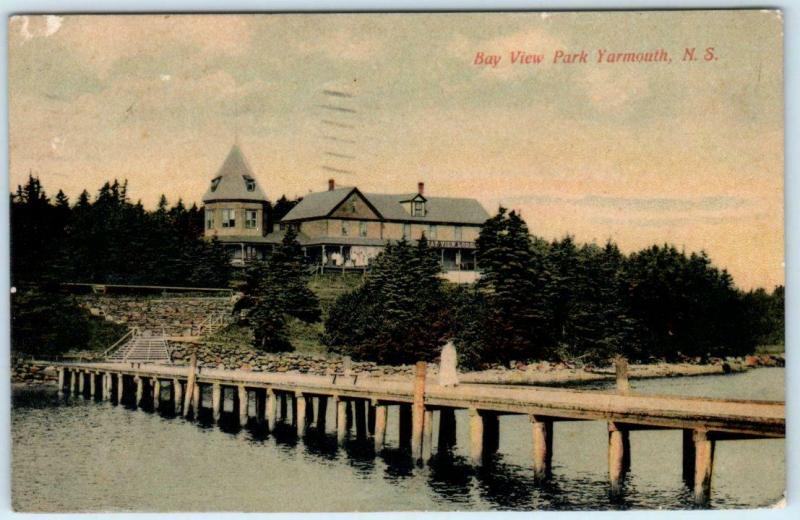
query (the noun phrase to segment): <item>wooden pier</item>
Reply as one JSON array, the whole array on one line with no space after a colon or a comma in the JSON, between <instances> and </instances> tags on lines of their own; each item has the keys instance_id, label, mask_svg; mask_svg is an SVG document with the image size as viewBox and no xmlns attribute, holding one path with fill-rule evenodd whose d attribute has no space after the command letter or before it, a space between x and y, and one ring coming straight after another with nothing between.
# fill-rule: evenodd
<instances>
[{"instance_id":1,"label":"wooden pier","mask_svg":"<svg viewBox=\"0 0 800 520\"><path fill-rule=\"evenodd\" d=\"M550 478L554 421L605 421L608 425L608 454L609 488L611 496L622 494L622 483L630 464L630 430L671 429L683 431L683 448L680 456L684 479L693 491L695 503L705 506L710 498L715 441L785 437L785 406L783 402L732 400L637 394L626 391L608 392L513 386L464 384L444 388L425 376L426 365L419 362L414 380L400 381L357 375L322 376L198 368L195 362L187 367L148 364L82 363L58 365L59 392L156 409L169 406L175 414L194 418L208 403L202 400L203 389L211 387L211 417L219 422L226 393L232 396L234 413L243 427L250 419L248 400L254 399L255 419L271 429L290 415L298 436L304 436L309 425L324 430L327 405L332 399L338 440L343 443L355 425L355 434L360 440L372 436L376 453L384 448L389 406L399 406L400 443L417 463L427 462L435 451L449 448L455 443L455 409L468 409L471 460L479 465L499 447L499 415L528 415L531 423L532 459L536 480ZM433 413L439 414L438 441L433 443Z\"/></svg>"}]
</instances>

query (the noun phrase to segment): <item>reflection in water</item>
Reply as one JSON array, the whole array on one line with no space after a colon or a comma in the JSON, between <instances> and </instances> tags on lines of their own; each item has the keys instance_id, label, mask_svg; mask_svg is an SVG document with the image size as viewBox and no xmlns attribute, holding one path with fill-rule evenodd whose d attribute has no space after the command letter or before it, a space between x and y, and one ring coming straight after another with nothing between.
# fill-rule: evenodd
<instances>
[{"instance_id":1,"label":"reflection in water","mask_svg":"<svg viewBox=\"0 0 800 520\"><path fill-rule=\"evenodd\" d=\"M524 416L503 416L500 421L500 448L480 467L473 466L467 457L466 413L456 412L456 430L451 448L443 447L424 468L413 464L406 449L398 447L397 410L390 411L386 448L376 456L371 438L350 437L339 447L333 430L335 407L328 406L325 431L312 422L304 439L299 440L290 419L267 434L264 424L252 419L242 428L231 400L226 397L220 424L214 426L209 409L203 409L195 423L176 416L170 407L132 411L131 407L79 398L58 399L53 388L16 387L13 394L12 435L14 446L13 469L13 503L16 509L39 511L68 510L229 510L241 511L443 510L473 510L692 508L691 495L680 477L680 431L638 431L631 434L632 461L621 498L613 500L608 496L605 423L595 422L556 423L552 479L536 483L530 461L530 424ZM749 507L767 504L781 497L784 477L783 440L718 442L711 507ZM738 375L691 379L681 386L676 380L635 382L635 391L661 393L683 387L693 394L753 398L748 392L757 391L759 398L782 399L783 369L761 369ZM438 432L438 413L433 432Z\"/></svg>"}]
</instances>

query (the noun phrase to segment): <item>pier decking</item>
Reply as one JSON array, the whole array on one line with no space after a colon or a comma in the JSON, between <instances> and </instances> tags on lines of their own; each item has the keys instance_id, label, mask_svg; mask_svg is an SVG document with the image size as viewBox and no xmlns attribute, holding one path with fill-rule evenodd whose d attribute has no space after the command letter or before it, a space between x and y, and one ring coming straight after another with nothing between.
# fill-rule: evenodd
<instances>
[{"instance_id":1,"label":"pier decking","mask_svg":"<svg viewBox=\"0 0 800 520\"><path fill-rule=\"evenodd\" d=\"M337 437L343 442L354 422L358 438L373 437L376 452L382 450L385 440L388 406L400 406L400 439L417 462L428 461L437 446L445 449L455 442L455 409L469 410L470 457L478 465L499 445L498 417L507 413L530 416L533 465L536 478L542 480L550 477L554 421L594 420L608 422L609 485L612 496L622 492L621 482L630 465L630 430L667 429L683 430L682 468L685 479L700 506L709 502L715 441L735 439L780 438L785 437L785 407L783 402L730 400L514 386L464 384L445 388L425 376L425 364L419 364L415 380L388 380L358 375L321 376L144 364L80 363L59 365L59 391L157 409L169 405L176 415L195 416L203 405L201 388L211 386L211 415L216 422L221 418L223 391L233 389L234 409L243 427L248 421L248 399L255 399L255 419L273 429L278 419L286 421L290 404L298 436L304 435L309 425L323 426L329 399L334 400ZM439 413L439 440L433 445L433 413Z\"/></svg>"}]
</instances>

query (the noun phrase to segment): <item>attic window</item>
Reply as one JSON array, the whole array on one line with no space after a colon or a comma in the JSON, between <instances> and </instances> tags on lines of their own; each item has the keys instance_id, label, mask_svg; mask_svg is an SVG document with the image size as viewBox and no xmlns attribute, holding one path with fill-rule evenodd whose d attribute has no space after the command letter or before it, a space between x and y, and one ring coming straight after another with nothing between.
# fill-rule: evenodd
<instances>
[{"instance_id":1,"label":"attic window","mask_svg":"<svg viewBox=\"0 0 800 520\"><path fill-rule=\"evenodd\" d=\"M255 191L256 185L255 180L251 177L247 176L243 176L243 177L245 181L246 188L248 192L252 192Z\"/></svg>"},{"instance_id":2,"label":"attic window","mask_svg":"<svg viewBox=\"0 0 800 520\"><path fill-rule=\"evenodd\" d=\"M425 209L425 201L413 201L412 206L412 216L419 217L424 217L426 212Z\"/></svg>"},{"instance_id":3,"label":"attic window","mask_svg":"<svg viewBox=\"0 0 800 520\"><path fill-rule=\"evenodd\" d=\"M212 179L210 188L212 192L215 192L218 187L221 180L221 176L213 179Z\"/></svg>"}]
</instances>

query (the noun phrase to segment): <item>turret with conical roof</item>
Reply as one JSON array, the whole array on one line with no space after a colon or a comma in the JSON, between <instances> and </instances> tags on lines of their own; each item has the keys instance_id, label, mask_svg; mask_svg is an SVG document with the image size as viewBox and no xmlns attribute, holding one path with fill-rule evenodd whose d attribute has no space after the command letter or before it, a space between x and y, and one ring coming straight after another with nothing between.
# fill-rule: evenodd
<instances>
[{"instance_id":1,"label":"turret with conical roof","mask_svg":"<svg viewBox=\"0 0 800 520\"><path fill-rule=\"evenodd\" d=\"M205 206L205 233L206 237L217 236L263 236L266 230L267 200L266 196L256 181L255 176L239 146L234 144L222 165L212 180L203 198Z\"/></svg>"}]
</instances>

